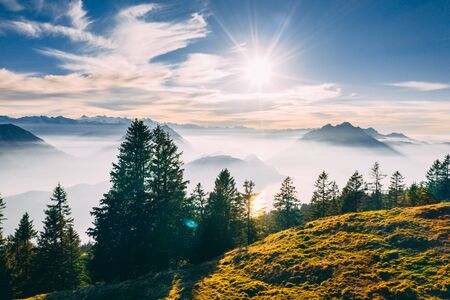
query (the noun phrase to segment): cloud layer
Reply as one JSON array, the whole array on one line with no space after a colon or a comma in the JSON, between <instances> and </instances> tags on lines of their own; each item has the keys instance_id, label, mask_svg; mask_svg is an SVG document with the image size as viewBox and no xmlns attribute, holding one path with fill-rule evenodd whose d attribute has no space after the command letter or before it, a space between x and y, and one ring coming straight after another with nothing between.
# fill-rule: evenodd
<instances>
[{"instance_id":1,"label":"cloud layer","mask_svg":"<svg viewBox=\"0 0 450 300\"><path fill-rule=\"evenodd\" d=\"M0 29L6 34L19 34L31 39L64 38L72 47L51 48L41 47L36 50L42 55L56 59L61 72L57 75L49 74L21 73L7 69L0 69L0 106L2 113L11 115L42 114L77 116L84 114L102 114L135 117L151 117L163 121L200 123L210 125L244 125L258 127L315 127L327 122L339 122L347 119L367 126L382 121L387 124L409 124L414 117L422 118L423 128L435 128L440 123L440 130L450 132L450 125L442 125L450 112L449 103L433 103L420 98L410 102L412 106L406 107L405 102L363 99L340 84L331 82L287 80L281 84L283 78L274 78L266 90L252 90L243 75L246 61L247 45L238 44L239 51L233 46L219 53L212 53L189 50L190 45L209 36L208 17L198 11L177 20L164 21L157 17L164 11L159 4L141 4L121 8L112 16L107 28L96 30L96 21L85 9L81 0L62 2L58 10L50 21L40 21L19 17L0 22ZM388 85L420 91L431 91L450 88L450 84L414 81L395 82ZM25 8L15 0L0 0L8 10L20 12ZM158 59L166 55L173 55L176 59ZM188 54L176 56L178 50L185 50Z\"/></svg>"}]
</instances>

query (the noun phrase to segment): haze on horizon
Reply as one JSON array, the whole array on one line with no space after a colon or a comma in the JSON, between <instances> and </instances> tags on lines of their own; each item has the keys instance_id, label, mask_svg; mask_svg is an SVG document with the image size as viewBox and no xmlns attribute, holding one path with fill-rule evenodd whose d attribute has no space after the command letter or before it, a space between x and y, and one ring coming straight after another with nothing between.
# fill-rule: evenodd
<instances>
[{"instance_id":1,"label":"haze on horizon","mask_svg":"<svg viewBox=\"0 0 450 300\"><path fill-rule=\"evenodd\" d=\"M450 138L450 25L450 3L446 1L380 1L372 2L350 1L193 1L187 4L183 1L122 1L112 4L108 1L37 1L1 0L0 8L0 115L18 116L33 115L61 115L72 117L101 115L151 118L162 122L189 123L212 126L243 126L259 128L309 128L346 121L365 127L374 127L384 132L399 131L414 136L441 139Z\"/></svg>"}]
</instances>

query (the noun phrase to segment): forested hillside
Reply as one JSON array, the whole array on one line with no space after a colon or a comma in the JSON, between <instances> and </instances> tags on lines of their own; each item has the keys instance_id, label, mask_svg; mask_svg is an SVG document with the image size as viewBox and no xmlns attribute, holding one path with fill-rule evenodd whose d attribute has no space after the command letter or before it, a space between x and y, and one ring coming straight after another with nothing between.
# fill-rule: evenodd
<instances>
[{"instance_id":1,"label":"forested hillside","mask_svg":"<svg viewBox=\"0 0 450 300\"><path fill-rule=\"evenodd\" d=\"M326 218L310 222L301 227L293 228L272 235L248 247L242 247L226 253L221 259L183 270L146 275L135 280L109 285L101 285L76 291L37 296L31 299L161 299L307 299L448 299L450 295L450 255L448 251L450 244L450 204L443 203L435 205L349 214Z\"/></svg>"}]
</instances>

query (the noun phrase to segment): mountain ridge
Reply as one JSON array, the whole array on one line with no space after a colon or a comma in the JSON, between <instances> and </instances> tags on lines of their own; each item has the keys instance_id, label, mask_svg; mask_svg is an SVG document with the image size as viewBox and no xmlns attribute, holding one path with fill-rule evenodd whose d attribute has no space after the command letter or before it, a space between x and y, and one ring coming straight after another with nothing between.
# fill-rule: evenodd
<instances>
[{"instance_id":1,"label":"mountain ridge","mask_svg":"<svg viewBox=\"0 0 450 300\"><path fill-rule=\"evenodd\" d=\"M338 146L355 147L379 150L392 153L399 154L397 151L385 143L380 141L360 127L357 127L348 122L344 122L335 126L328 124L320 128L312 130L299 139L302 141L324 143ZM371 127L369 130L372 134L377 131Z\"/></svg>"},{"instance_id":2,"label":"mountain ridge","mask_svg":"<svg viewBox=\"0 0 450 300\"><path fill-rule=\"evenodd\" d=\"M0 143L5 145L15 143L13 144L20 143L43 143L43 140L32 133L18 126L11 124L0 124Z\"/></svg>"}]
</instances>

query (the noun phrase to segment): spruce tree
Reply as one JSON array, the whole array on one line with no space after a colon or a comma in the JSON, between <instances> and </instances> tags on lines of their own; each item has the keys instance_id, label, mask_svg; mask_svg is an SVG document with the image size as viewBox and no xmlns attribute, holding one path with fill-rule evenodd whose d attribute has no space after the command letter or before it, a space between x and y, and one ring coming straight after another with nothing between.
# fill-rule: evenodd
<instances>
[{"instance_id":1,"label":"spruce tree","mask_svg":"<svg viewBox=\"0 0 450 300\"><path fill-rule=\"evenodd\" d=\"M441 200L441 163L439 160L435 160L429 170L428 170L426 175L427 181L426 183L428 192L430 195L436 199Z\"/></svg>"},{"instance_id":2,"label":"spruce tree","mask_svg":"<svg viewBox=\"0 0 450 300\"><path fill-rule=\"evenodd\" d=\"M150 176L151 140L151 133L141 120L134 120L128 129L125 137L119 149L118 162L113 164L113 168L110 174L112 186L109 192L105 194L98 207L94 208L92 214L95 218L93 227L88 230L88 234L95 240L92 250L93 258L90 264L91 275L95 281L112 281L118 279L124 279L140 275L146 272L149 264L144 260L147 255L151 223L148 186L147 182Z\"/></svg>"},{"instance_id":3,"label":"spruce tree","mask_svg":"<svg viewBox=\"0 0 450 300\"><path fill-rule=\"evenodd\" d=\"M289 176L281 184L280 192L275 195L274 200L274 206L276 210L278 218L278 222L277 222L281 229L286 229L299 224L299 210L300 202L297 197L297 193L293 181Z\"/></svg>"},{"instance_id":4,"label":"spruce tree","mask_svg":"<svg viewBox=\"0 0 450 300\"><path fill-rule=\"evenodd\" d=\"M151 136L151 158L149 168L150 176L147 182L149 189L150 196L149 209L152 220L152 230L150 236L150 246L148 250L150 267L158 270L165 269L169 267L171 263L177 265L179 260L183 258L179 255L186 252L186 243L185 238L192 230L183 223L183 219L190 216L183 216L183 210L186 200L186 190L187 182L183 177L184 174L183 163L181 159L181 153L169 135L162 127L158 125L153 130Z\"/></svg>"},{"instance_id":5,"label":"spruce tree","mask_svg":"<svg viewBox=\"0 0 450 300\"><path fill-rule=\"evenodd\" d=\"M34 278L32 277L36 251L35 246L32 241L37 235L37 233L34 229L31 221L27 212L21 218L19 225L14 234L10 239L8 247L8 263L10 271L11 284L12 288L13 296L18 298L22 298L33 295L35 291L35 285Z\"/></svg>"},{"instance_id":6,"label":"spruce tree","mask_svg":"<svg viewBox=\"0 0 450 300\"><path fill-rule=\"evenodd\" d=\"M316 189L313 194L311 201L311 206L310 215L311 219L315 219L320 218L327 216L327 213L331 204L331 194L330 187L331 189L330 183L328 180L328 174L323 170L319 175L319 176L314 185Z\"/></svg>"},{"instance_id":7,"label":"spruce tree","mask_svg":"<svg viewBox=\"0 0 450 300\"><path fill-rule=\"evenodd\" d=\"M390 181L390 185L388 189L388 193L386 197L386 203L385 205L388 209L404 205L404 199L405 189L404 178L400 172L396 170L391 177Z\"/></svg>"},{"instance_id":8,"label":"spruce tree","mask_svg":"<svg viewBox=\"0 0 450 300\"><path fill-rule=\"evenodd\" d=\"M253 219L252 220L253 214L253 201L256 194L254 192L255 183L250 180L246 180L243 185L244 189L244 193L241 195L244 200L245 208L246 227L246 231L247 245L248 245L255 241L257 237L255 226Z\"/></svg>"},{"instance_id":9,"label":"spruce tree","mask_svg":"<svg viewBox=\"0 0 450 300\"><path fill-rule=\"evenodd\" d=\"M72 224L68 224L64 238L64 257L65 283L69 286L77 287L81 285L85 276L85 271L83 262L81 258L81 251L80 246L81 242L78 234L75 230Z\"/></svg>"},{"instance_id":10,"label":"spruce tree","mask_svg":"<svg viewBox=\"0 0 450 300\"><path fill-rule=\"evenodd\" d=\"M416 183L412 183L410 187L408 189L406 194L407 196L407 198L405 202L407 203L407 206L414 206L412 207L419 205L421 198L420 200L419 189L419 185Z\"/></svg>"},{"instance_id":11,"label":"spruce tree","mask_svg":"<svg viewBox=\"0 0 450 300\"><path fill-rule=\"evenodd\" d=\"M193 205L195 219L197 223L201 223L203 220L205 216L205 212L207 201L207 196L201 184L202 183L198 183L193 190L190 196L191 201Z\"/></svg>"},{"instance_id":12,"label":"spruce tree","mask_svg":"<svg viewBox=\"0 0 450 300\"><path fill-rule=\"evenodd\" d=\"M440 167L439 181L440 185L439 191L440 193L440 201L450 201L450 155L446 155L443 160Z\"/></svg>"},{"instance_id":13,"label":"spruce tree","mask_svg":"<svg viewBox=\"0 0 450 300\"><path fill-rule=\"evenodd\" d=\"M329 195L330 193L330 203L327 210L327 216L332 216L337 215L340 213L341 207L340 201L339 188L335 181L332 181L330 184Z\"/></svg>"},{"instance_id":14,"label":"spruce tree","mask_svg":"<svg viewBox=\"0 0 450 300\"><path fill-rule=\"evenodd\" d=\"M380 167L378 162L375 162L370 172L370 175L372 180L368 185L370 188L371 193L370 195L370 199L368 207L369 210L377 210L382 209L383 205L382 180L387 176L381 172Z\"/></svg>"},{"instance_id":15,"label":"spruce tree","mask_svg":"<svg viewBox=\"0 0 450 300\"><path fill-rule=\"evenodd\" d=\"M73 221L67 201L66 193L59 183L54 190L51 199L52 203L48 205L45 211L45 216L43 230L38 237L38 244L36 260L37 262L37 273L39 280L38 292L48 292L52 291L70 289L78 287L81 282L72 280L75 276L67 276L82 271L74 264L68 262L74 259L80 260L79 254L74 258L68 254L73 252L67 249L74 247L79 249L79 242L69 245L68 241L72 239L68 237L68 233L70 233Z\"/></svg>"},{"instance_id":16,"label":"spruce tree","mask_svg":"<svg viewBox=\"0 0 450 300\"><path fill-rule=\"evenodd\" d=\"M232 226L232 206L239 194L236 188L235 181L228 170L224 169L220 173L216 179L214 189L209 195L204 221L200 225L197 237L194 261L198 262L208 260L222 254L235 246L235 238Z\"/></svg>"},{"instance_id":17,"label":"spruce tree","mask_svg":"<svg viewBox=\"0 0 450 300\"><path fill-rule=\"evenodd\" d=\"M10 282L9 273L7 269L6 241L3 236L3 228L2 226L5 219L4 215L5 203L0 193L0 299L10 299L11 295L10 286Z\"/></svg>"},{"instance_id":18,"label":"spruce tree","mask_svg":"<svg viewBox=\"0 0 450 300\"><path fill-rule=\"evenodd\" d=\"M341 212L344 213L355 212L362 211L366 207L367 197L366 191L367 189L366 184L364 183L362 175L357 171L355 171L348 181L345 187L343 188L341 198L342 203Z\"/></svg>"}]
</instances>

